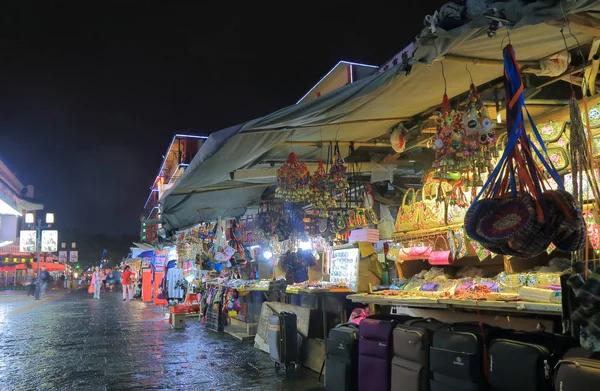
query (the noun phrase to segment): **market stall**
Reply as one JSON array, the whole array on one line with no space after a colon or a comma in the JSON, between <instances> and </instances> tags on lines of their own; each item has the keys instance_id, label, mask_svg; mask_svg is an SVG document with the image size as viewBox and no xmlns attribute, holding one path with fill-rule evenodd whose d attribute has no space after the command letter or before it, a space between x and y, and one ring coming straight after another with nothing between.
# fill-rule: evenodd
<instances>
[{"instance_id":1,"label":"market stall","mask_svg":"<svg viewBox=\"0 0 600 391\"><path fill-rule=\"evenodd\" d=\"M412 45L374 75L318 98L211 135L182 177L161 197L162 223L167 233L180 235L177 246L187 246L191 253L177 257L190 262L192 285L201 295L201 315L209 328L220 331L240 320L255 320L258 310L243 310L240 299L276 280L286 282L286 298L261 297L247 306L264 312L268 302L279 301L308 313L302 322L308 322L305 337L324 338L333 325L348 321L346 298L380 312L417 315L451 322L480 320L508 328L573 332L565 306L566 278L581 266L583 282L595 268L595 252L600 250L598 167L600 99L596 92L600 24L590 11L598 11L598 5L588 1L556 5L511 1L500 11L494 9L466 20L442 20L427 26ZM262 314L258 321L257 346L264 348L264 320ZM189 232L176 231L202 222ZM310 333L318 322L318 337Z\"/></svg>"}]
</instances>

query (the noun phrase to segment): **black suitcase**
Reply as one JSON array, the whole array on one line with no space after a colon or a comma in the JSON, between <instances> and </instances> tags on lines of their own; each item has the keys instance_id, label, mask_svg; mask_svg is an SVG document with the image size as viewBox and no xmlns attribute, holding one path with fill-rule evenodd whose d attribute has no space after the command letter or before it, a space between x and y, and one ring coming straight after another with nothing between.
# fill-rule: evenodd
<instances>
[{"instance_id":1,"label":"black suitcase","mask_svg":"<svg viewBox=\"0 0 600 391\"><path fill-rule=\"evenodd\" d=\"M429 390L429 355L433 332L448 326L447 324L433 319L414 319L397 326L393 331L393 355L391 369L391 391L425 391Z\"/></svg>"},{"instance_id":2,"label":"black suitcase","mask_svg":"<svg viewBox=\"0 0 600 391\"><path fill-rule=\"evenodd\" d=\"M555 371L554 386L556 391L597 391L600 384L600 353L588 351L582 348L575 348L568 351L556 366Z\"/></svg>"},{"instance_id":3,"label":"black suitcase","mask_svg":"<svg viewBox=\"0 0 600 391\"><path fill-rule=\"evenodd\" d=\"M352 323L338 325L330 331L326 344L326 363L325 386L328 391L356 391L358 388L358 346L359 330L357 325Z\"/></svg>"},{"instance_id":4,"label":"black suitcase","mask_svg":"<svg viewBox=\"0 0 600 391\"><path fill-rule=\"evenodd\" d=\"M275 363L276 367L284 366L286 370L293 364L296 368L299 364L298 354L299 352L298 340L299 342L299 336L297 332L297 317L295 313L289 312L280 312L279 314L269 316L268 329L267 334L270 356Z\"/></svg>"},{"instance_id":5,"label":"black suitcase","mask_svg":"<svg viewBox=\"0 0 600 391\"><path fill-rule=\"evenodd\" d=\"M490 325L473 323L459 323L450 325L448 328L436 331L433 335L433 341L430 350L430 370L432 374L430 385L432 391L454 391L458 390L479 391L488 389L486 373L489 359L487 349L488 344L492 337L500 333L499 329Z\"/></svg>"},{"instance_id":6,"label":"black suitcase","mask_svg":"<svg viewBox=\"0 0 600 391\"><path fill-rule=\"evenodd\" d=\"M493 340L490 344L490 387L492 391L553 391L553 373L554 367L563 354L571 347L576 346L576 342L572 337L535 332L537 333L512 333L502 338Z\"/></svg>"}]
</instances>

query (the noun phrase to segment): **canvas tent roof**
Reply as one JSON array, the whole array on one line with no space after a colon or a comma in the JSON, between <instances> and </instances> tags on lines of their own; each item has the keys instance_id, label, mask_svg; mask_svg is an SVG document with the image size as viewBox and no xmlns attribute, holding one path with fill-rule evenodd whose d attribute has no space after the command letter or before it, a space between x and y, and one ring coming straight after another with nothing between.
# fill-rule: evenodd
<instances>
[{"instance_id":1,"label":"canvas tent roof","mask_svg":"<svg viewBox=\"0 0 600 391\"><path fill-rule=\"evenodd\" d=\"M243 214L246 206L255 205L263 191L274 182L273 162L282 162L292 150L302 158L326 158L327 149L310 146L289 146L286 142L319 142L323 140L368 141L383 135L400 122L415 118L425 111L439 105L444 89L444 80L442 74L442 59L448 94L451 98L467 91L472 77L477 86L502 77L503 71L501 47L510 39L520 63L535 62L565 50L565 46L558 23L563 16L559 1L548 0L525 4L517 0L506 3L498 3L499 7L504 7L507 18L515 23L509 38L501 30L494 39L487 36L490 20L483 15L451 31L437 30L436 35L425 29L410 49L413 54L411 72L407 75L402 64L324 95L318 99L287 107L263 117L213 133L195 157L188 169L171 190L165 193L161 200L163 225L169 230L189 227L201 221L209 221L219 216L232 217ZM589 42L599 35L595 15L600 9L598 1L584 0L573 2L563 0L562 6L566 14L594 11L588 14L593 26L572 25L572 31L580 43ZM455 60L464 57L488 60L483 62L472 61L465 69L465 62ZM566 33L567 46L575 48L577 41Z\"/></svg>"}]
</instances>

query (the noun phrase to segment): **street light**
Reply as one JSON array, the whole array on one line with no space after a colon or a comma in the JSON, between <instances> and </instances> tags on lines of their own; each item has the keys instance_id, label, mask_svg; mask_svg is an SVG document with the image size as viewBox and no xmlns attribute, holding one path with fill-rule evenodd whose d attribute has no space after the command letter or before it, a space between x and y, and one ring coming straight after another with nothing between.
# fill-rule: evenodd
<instances>
[{"instance_id":1,"label":"street light","mask_svg":"<svg viewBox=\"0 0 600 391\"><path fill-rule=\"evenodd\" d=\"M36 232L36 242L37 264L37 274L35 294L34 299L36 300L40 300L41 280L40 281L41 267L41 234L43 229L48 228L55 222L54 213L46 213L45 217L45 221L47 225L43 226L41 218L37 219L37 225L35 226ZM25 223L29 225L33 224L35 220L35 216L34 213L26 213L25 218Z\"/></svg>"}]
</instances>

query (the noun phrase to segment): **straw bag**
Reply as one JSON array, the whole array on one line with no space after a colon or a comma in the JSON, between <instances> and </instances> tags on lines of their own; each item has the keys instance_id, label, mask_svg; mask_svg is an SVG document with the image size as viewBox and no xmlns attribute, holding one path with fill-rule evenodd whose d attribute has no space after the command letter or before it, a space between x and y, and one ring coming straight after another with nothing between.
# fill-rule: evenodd
<instances>
[{"instance_id":1,"label":"straw bag","mask_svg":"<svg viewBox=\"0 0 600 391\"><path fill-rule=\"evenodd\" d=\"M423 198L422 202L423 206L420 225L420 229L425 229L441 227L446 225L446 202L441 185L429 182L425 184L422 191Z\"/></svg>"},{"instance_id":2,"label":"straw bag","mask_svg":"<svg viewBox=\"0 0 600 391\"><path fill-rule=\"evenodd\" d=\"M395 225L396 231L405 231L416 230L420 228L420 222L422 211L422 201L416 202L416 193L413 188L409 188L404 195L401 207L399 209ZM410 194L411 198L409 203L407 205L407 198Z\"/></svg>"}]
</instances>

